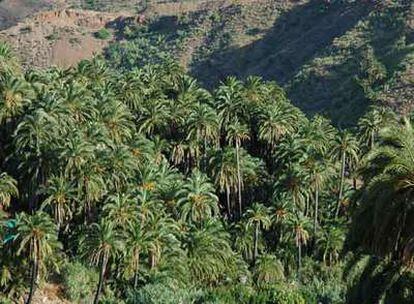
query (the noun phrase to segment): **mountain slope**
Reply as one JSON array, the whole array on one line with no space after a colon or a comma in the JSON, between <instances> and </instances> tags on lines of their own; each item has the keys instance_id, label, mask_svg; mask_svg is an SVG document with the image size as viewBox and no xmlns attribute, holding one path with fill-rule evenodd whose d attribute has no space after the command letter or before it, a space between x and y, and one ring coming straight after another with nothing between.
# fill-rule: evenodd
<instances>
[{"instance_id":1,"label":"mountain slope","mask_svg":"<svg viewBox=\"0 0 414 304\"><path fill-rule=\"evenodd\" d=\"M293 102L308 113L323 112L338 125L353 125L371 103L387 104L405 113L410 111L414 82L413 70L414 24L412 1L376 1L268 0L172 1L152 2L146 6L144 1L112 1L109 5L96 0L69 4L75 7L114 11L127 10L132 13L142 11L133 21L113 24L109 19L103 19L99 26L91 28L79 27L68 29L65 24L58 26L41 24L33 30L35 36L50 36L56 32L58 38L54 43L45 41L35 46L27 43L36 40L27 33L18 33L28 25L21 24L19 30L11 29L2 32L17 49L26 65L45 66L53 64L67 66L101 51L110 44L116 58L145 53L148 58L159 53L168 53L174 57L194 76L210 88L230 74L243 78L256 74L268 80L275 80L285 88ZM111 39L104 41L95 39L94 34L101 27L106 27L114 34ZM148 62L152 59L135 58L131 63ZM143 45L152 45L152 52L142 49ZM124 13L112 14L113 20ZM59 46L57 51L53 51L53 43ZM73 48L77 50L69 52L64 51ZM163 36L163 40L158 39L159 34Z\"/></svg>"}]
</instances>

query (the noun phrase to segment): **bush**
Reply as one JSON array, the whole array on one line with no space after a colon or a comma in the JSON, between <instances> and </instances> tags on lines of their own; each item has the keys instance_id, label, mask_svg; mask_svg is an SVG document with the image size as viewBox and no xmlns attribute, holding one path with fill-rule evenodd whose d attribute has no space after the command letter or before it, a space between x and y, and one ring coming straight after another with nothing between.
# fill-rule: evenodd
<instances>
[{"instance_id":1,"label":"bush","mask_svg":"<svg viewBox=\"0 0 414 304\"><path fill-rule=\"evenodd\" d=\"M94 292L97 284L98 278L98 274L94 271L86 267L80 262L69 262L64 266L63 271L63 282L64 292L67 298L72 301L78 303L90 303L93 299Z\"/></svg>"},{"instance_id":2,"label":"bush","mask_svg":"<svg viewBox=\"0 0 414 304\"><path fill-rule=\"evenodd\" d=\"M105 28L100 29L99 31L95 33L95 37L102 40L106 40L110 38L111 36L111 34L109 30Z\"/></svg>"},{"instance_id":3,"label":"bush","mask_svg":"<svg viewBox=\"0 0 414 304\"><path fill-rule=\"evenodd\" d=\"M189 304L198 303L201 296L201 292L190 288L174 288L163 283L155 283L151 284L148 284L143 287L137 291L131 293L127 300L127 304L171 304L182 303Z\"/></svg>"},{"instance_id":4,"label":"bush","mask_svg":"<svg viewBox=\"0 0 414 304\"><path fill-rule=\"evenodd\" d=\"M298 304L313 303L311 302L307 302L304 298L300 290L294 285L281 284L283 285L266 286L267 287L258 291L257 296L254 297L251 302L253 304Z\"/></svg>"}]
</instances>

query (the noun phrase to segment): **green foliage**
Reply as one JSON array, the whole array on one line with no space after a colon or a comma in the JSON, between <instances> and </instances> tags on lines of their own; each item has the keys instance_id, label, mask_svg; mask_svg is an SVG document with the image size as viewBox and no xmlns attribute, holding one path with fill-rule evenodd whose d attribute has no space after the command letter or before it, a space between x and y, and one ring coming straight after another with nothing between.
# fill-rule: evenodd
<instances>
[{"instance_id":1,"label":"green foliage","mask_svg":"<svg viewBox=\"0 0 414 304\"><path fill-rule=\"evenodd\" d=\"M93 298L93 294L98 280L98 276L97 272L90 268L85 266L80 262L76 261L67 263L63 266L62 275L62 283L65 295L68 300L78 303L90 303Z\"/></svg>"},{"instance_id":2,"label":"green foliage","mask_svg":"<svg viewBox=\"0 0 414 304\"><path fill-rule=\"evenodd\" d=\"M256 304L268 304L272 303L281 304L303 304L308 303L296 286L292 285L291 286L287 285L274 285L272 286L268 286L260 290L252 299L251 303Z\"/></svg>"},{"instance_id":3,"label":"green foliage","mask_svg":"<svg viewBox=\"0 0 414 304\"><path fill-rule=\"evenodd\" d=\"M187 287L185 288L181 288L168 285L164 283L155 283L151 284L148 284L137 291L132 292L128 297L126 303L147 304L168 304L183 303L194 304L198 302L202 293L195 289Z\"/></svg>"},{"instance_id":4,"label":"green foliage","mask_svg":"<svg viewBox=\"0 0 414 304\"><path fill-rule=\"evenodd\" d=\"M55 281L61 269L65 294L74 301L113 303L178 303L342 303L349 299L377 302L381 300L409 302L413 298L409 287L412 281L413 251L412 165L413 131L409 119L397 120L389 109L375 107L358 123L358 129L338 130L323 116L307 117L290 103L283 89L274 83L253 76L243 81L229 76L212 92L203 88L164 53L151 44L151 37L132 39L123 45L114 45L107 59L97 57L66 70L53 69L27 72L23 75L13 67L13 58L6 46L0 47L4 67L0 72L0 126L1 141L0 208L0 292L12 299L28 293L26 302L30 303L37 289L37 279ZM364 261L344 256L347 250L368 254Z\"/></svg>"},{"instance_id":5,"label":"green foliage","mask_svg":"<svg viewBox=\"0 0 414 304\"><path fill-rule=\"evenodd\" d=\"M111 33L108 29L104 28L101 29L95 33L95 37L98 39L105 40L109 39L111 37Z\"/></svg>"}]
</instances>

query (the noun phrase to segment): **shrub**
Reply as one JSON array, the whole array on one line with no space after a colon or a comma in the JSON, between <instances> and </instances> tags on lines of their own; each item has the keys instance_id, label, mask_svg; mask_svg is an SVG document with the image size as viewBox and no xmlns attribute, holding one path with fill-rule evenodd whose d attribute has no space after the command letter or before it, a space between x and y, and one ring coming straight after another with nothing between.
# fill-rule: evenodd
<instances>
[{"instance_id":1,"label":"shrub","mask_svg":"<svg viewBox=\"0 0 414 304\"><path fill-rule=\"evenodd\" d=\"M80 262L69 262L64 266L63 273L63 282L64 292L67 298L72 301L78 303L89 303L92 301L94 293L98 279L98 274L94 271L86 267Z\"/></svg>"},{"instance_id":2,"label":"shrub","mask_svg":"<svg viewBox=\"0 0 414 304\"><path fill-rule=\"evenodd\" d=\"M95 37L102 40L106 40L110 38L111 36L111 34L109 30L105 28L100 29L99 31L95 33Z\"/></svg>"},{"instance_id":3,"label":"shrub","mask_svg":"<svg viewBox=\"0 0 414 304\"><path fill-rule=\"evenodd\" d=\"M54 41L59 39L59 33L57 32L53 32L53 33L45 37L46 39L50 41Z\"/></svg>"},{"instance_id":4,"label":"shrub","mask_svg":"<svg viewBox=\"0 0 414 304\"><path fill-rule=\"evenodd\" d=\"M126 303L131 304L171 304L182 303L189 304L198 303L201 296L201 292L190 288L175 288L167 284L161 283L155 283L151 284L148 284L143 287L137 291L130 294L128 298Z\"/></svg>"},{"instance_id":5,"label":"shrub","mask_svg":"<svg viewBox=\"0 0 414 304\"><path fill-rule=\"evenodd\" d=\"M301 292L295 285L290 285L283 284L279 285L267 286L259 291L255 297L253 297L251 303L254 304L299 304L312 303L310 302L306 302Z\"/></svg>"}]
</instances>

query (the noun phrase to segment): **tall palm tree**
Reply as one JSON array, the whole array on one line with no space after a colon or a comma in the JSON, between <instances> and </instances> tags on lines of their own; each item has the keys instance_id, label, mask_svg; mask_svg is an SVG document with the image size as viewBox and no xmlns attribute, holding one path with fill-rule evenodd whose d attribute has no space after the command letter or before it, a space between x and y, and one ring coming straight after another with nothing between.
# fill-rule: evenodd
<instances>
[{"instance_id":1,"label":"tall palm tree","mask_svg":"<svg viewBox=\"0 0 414 304\"><path fill-rule=\"evenodd\" d=\"M84 235L81 236L80 243L80 247L81 253L84 257L88 257L93 265L99 266L99 280L93 303L98 304L102 288L104 284L105 274L110 258L114 258L123 245L123 241L115 228L113 223L104 219L99 223L92 223Z\"/></svg>"},{"instance_id":2,"label":"tall palm tree","mask_svg":"<svg viewBox=\"0 0 414 304\"><path fill-rule=\"evenodd\" d=\"M329 165L324 160L320 161L320 160L314 161L316 160L312 160L308 165L310 186L314 194L314 228L314 235L316 235L317 225L318 225L319 205L319 199L320 193L324 186L327 180L330 176L332 174Z\"/></svg>"},{"instance_id":3,"label":"tall palm tree","mask_svg":"<svg viewBox=\"0 0 414 304\"><path fill-rule=\"evenodd\" d=\"M229 125L226 129L227 135L226 133L226 138L229 144L235 144L236 150L237 172L238 193L239 213L239 217L243 216L242 215L242 186L243 182L242 177L240 166L240 149L242 142L250 139L249 129L245 124L241 124L237 119Z\"/></svg>"},{"instance_id":4,"label":"tall palm tree","mask_svg":"<svg viewBox=\"0 0 414 304\"><path fill-rule=\"evenodd\" d=\"M216 106L221 122L221 126L227 126L232 120L238 119L244 122L248 122L248 111L247 104L243 95L243 86L242 82L238 80L234 77L228 77L219 87L216 92L215 100Z\"/></svg>"},{"instance_id":5,"label":"tall palm tree","mask_svg":"<svg viewBox=\"0 0 414 304\"><path fill-rule=\"evenodd\" d=\"M226 206L228 217L232 219L232 210L231 205L230 196L233 191L237 189L237 165L235 161L235 154L232 148L227 147L222 150L216 150L210 159L210 166L212 174L214 178L214 182L219 191L226 193Z\"/></svg>"},{"instance_id":6,"label":"tall palm tree","mask_svg":"<svg viewBox=\"0 0 414 304\"><path fill-rule=\"evenodd\" d=\"M143 225L138 221L133 222L129 223L127 231L125 243L127 250L127 255L130 264L133 270L134 278L134 288L137 288L138 285L139 273L141 255L147 251L147 234Z\"/></svg>"},{"instance_id":7,"label":"tall palm tree","mask_svg":"<svg viewBox=\"0 0 414 304\"><path fill-rule=\"evenodd\" d=\"M206 104L197 104L194 108L190 113L186 121L187 125L187 140L196 141L199 145L201 140L203 143L204 158L206 157L207 145L209 143L213 143L217 142L219 133L219 122L218 117L216 113L211 107ZM196 164L199 164L199 156L196 152Z\"/></svg>"},{"instance_id":8,"label":"tall palm tree","mask_svg":"<svg viewBox=\"0 0 414 304\"><path fill-rule=\"evenodd\" d=\"M209 219L219 213L218 208L218 198L214 192L214 187L208 180L207 176L196 170L192 174L186 181L182 190L177 193L180 198L177 203L181 213L181 217L184 221L192 223L198 223L201 221Z\"/></svg>"},{"instance_id":9,"label":"tall palm tree","mask_svg":"<svg viewBox=\"0 0 414 304\"><path fill-rule=\"evenodd\" d=\"M340 161L341 170L340 177L339 193L338 195L337 206L335 214L335 218L337 218L339 214L342 201L346 167L349 166L358 159L358 152L359 150L358 143L354 137L351 133L347 131L342 131L337 137L331 155L333 159Z\"/></svg>"},{"instance_id":10,"label":"tall palm tree","mask_svg":"<svg viewBox=\"0 0 414 304\"><path fill-rule=\"evenodd\" d=\"M57 233L57 227L46 213L39 211L34 214L30 215L23 213L18 214L16 218L17 224L18 239L20 243L17 253L19 254L23 251L27 251L32 264L30 291L28 297L25 303L30 304L32 300L36 287L36 283L38 276L40 267L43 263L45 259L52 256L56 250L61 248L61 244L58 242Z\"/></svg>"},{"instance_id":11,"label":"tall palm tree","mask_svg":"<svg viewBox=\"0 0 414 304\"><path fill-rule=\"evenodd\" d=\"M298 265L297 264L299 276L302 266L302 246L307 244L310 237L309 234L310 222L308 218L304 216L302 212L297 212L289 218L289 225L291 228L291 235L293 238L298 251L298 261L297 259Z\"/></svg>"},{"instance_id":12,"label":"tall palm tree","mask_svg":"<svg viewBox=\"0 0 414 304\"><path fill-rule=\"evenodd\" d=\"M255 263L258 256L258 244L260 229L262 226L262 229L267 229L271 226L271 221L270 210L262 204L258 203L254 203L252 207L246 211L247 227L254 227L254 245L253 264Z\"/></svg>"},{"instance_id":13,"label":"tall palm tree","mask_svg":"<svg viewBox=\"0 0 414 304\"><path fill-rule=\"evenodd\" d=\"M11 200L12 197L17 197L19 193L17 186L17 182L14 178L7 174L7 173L4 172L0 174L0 210L9 207Z\"/></svg>"}]
</instances>

